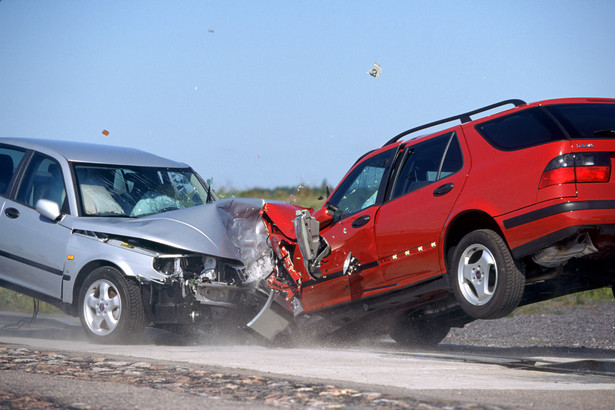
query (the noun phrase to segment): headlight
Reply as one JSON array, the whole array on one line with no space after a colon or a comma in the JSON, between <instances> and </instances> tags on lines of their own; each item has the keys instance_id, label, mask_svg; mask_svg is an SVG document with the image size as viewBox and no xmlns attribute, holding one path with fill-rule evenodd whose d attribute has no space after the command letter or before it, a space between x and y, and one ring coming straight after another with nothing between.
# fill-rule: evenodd
<instances>
[{"instance_id":1,"label":"headlight","mask_svg":"<svg viewBox=\"0 0 615 410\"><path fill-rule=\"evenodd\" d=\"M200 275L200 278L211 281L217 280L216 269L216 259L210 256L206 256L202 258L203 264L203 268Z\"/></svg>"},{"instance_id":2,"label":"headlight","mask_svg":"<svg viewBox=\"0 0 615 410\"><path fill-rule=\"evenodd\" d=\"M176 268L178 257L172 256L164 256L162 257L158 257L154 258L153 263L153 268L158 272L162 273L166 275L171 275L176 273Z\"/></svg>"},{"instance_id":3,"label":"headlight","mask_svg":"<svg viewBox=\"0 0 615 410\"><path fill-rule=\"evenodd\" d=\"M178 278L184 280L190 280L202 283L240 284L246 281L242 274L244 268L241 262L232 260L222 259L207 255L163 255L154 258L153 263L153 267L156 271L168 276Z\"/></svg>"},{"instance_id":4,"label":"headlight","mask_svg":"<svg viewBox=\"0 0 615 410\"><path fill-rule=\"evenodd\" d=\"M216 258L211 256L193 255L164 255L153 258L153 268L158 272L168 275L180 275L187 279L206 278L204 279L213 280L217 279L216 269L217 265Z\"/></svg>"}]
</instances>

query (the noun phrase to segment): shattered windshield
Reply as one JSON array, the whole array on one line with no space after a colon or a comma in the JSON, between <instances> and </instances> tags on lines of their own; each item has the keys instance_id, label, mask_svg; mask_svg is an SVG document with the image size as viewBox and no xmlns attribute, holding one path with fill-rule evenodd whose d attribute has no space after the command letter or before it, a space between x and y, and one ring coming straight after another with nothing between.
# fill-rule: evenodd
<instances>
[{"instance_id":1,"label":"shattered windshield","mask_svg":"<svg viewBox=\"0 0 615 410\"><path fill-rule=\"evenodd\" d=\"M75 164L74 168L77 182L78 193L82 215L89 216L105 216L136 217L196 206L211 202L214 198L207 185L189 168L162 168L83 164Z\"/></svg>"}]
</instances>

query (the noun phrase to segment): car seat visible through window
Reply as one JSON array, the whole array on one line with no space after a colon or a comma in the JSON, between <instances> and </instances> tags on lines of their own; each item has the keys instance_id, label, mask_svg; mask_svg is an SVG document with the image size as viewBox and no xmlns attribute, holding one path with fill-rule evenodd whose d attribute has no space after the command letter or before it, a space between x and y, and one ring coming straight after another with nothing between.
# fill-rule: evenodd
<instances>
[{"instance_id":1,"label":"car seat visible through window","mask_svg":"<svg viewBox=\"0 0 615 410\"><path fill-rule=\"evenodd\" d=\"M5 194L8 188L8 186L12 178L13 174L13 168L14 166L12 158L8 155L0 154L0 195Z\"/></svg>"}]
</instances>

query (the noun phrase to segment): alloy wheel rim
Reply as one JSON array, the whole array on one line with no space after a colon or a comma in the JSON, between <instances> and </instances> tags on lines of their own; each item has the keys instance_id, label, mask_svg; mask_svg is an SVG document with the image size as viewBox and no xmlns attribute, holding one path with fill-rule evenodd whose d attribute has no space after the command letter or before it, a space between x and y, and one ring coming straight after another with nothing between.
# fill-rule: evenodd
<instances>
[{"instance_id":1,"label":"alloy wheel rim","mask_svg":"<svg viewBox=\"0 0 615 410\"><path fill-rule=\"evenodd\" d=\"M104 336L108 335L114 331L118 325L121 314L121 300L117 288L109 281L102 279L94 282L87 290L83 304L83 309L85 321L89 329L95 334L99 336Z\"/></svg>"},{"instance_id":2,"label":"alloy wheel rim","mask_svg":"<svg viewBox=\"0 0 615 410\"><path fill-rule=\"evenodd\" d=\"M467 247L461 256L458 267L457 276L458 284L464 299L474 306L481 306L486 304L492 299L497 286L498 272L497 264L494 256L488 248L480 244L474 244Z\"/></svg>"}]
</instances>

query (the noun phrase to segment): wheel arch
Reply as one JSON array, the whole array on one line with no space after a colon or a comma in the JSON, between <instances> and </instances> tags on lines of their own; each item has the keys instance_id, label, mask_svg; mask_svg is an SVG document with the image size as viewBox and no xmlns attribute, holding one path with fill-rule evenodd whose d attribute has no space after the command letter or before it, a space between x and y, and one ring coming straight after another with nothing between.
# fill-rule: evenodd
<instances>
[{"instance_id":1,"label":"wheel arch","mask_svg":"<svg viewBox=\"0 0 615 410\"><path fill-rule=\"evenodd\" d=\"M100 267L107 266L117 269L122 275L127 276L125 273L118 265L107 260L93 260L84 265L80 270L77 276L73 285L72 292L72 305L74 309L78 309L78 305L79 293L82 285L85 280L91 272Z\"/></svg>"},{"instance_id":2,"label":"wheel arch","mask_svg":"<svg viewBox=\"0 0 615 410\"><path fill-rule=\"evenodd\" d=\"M490 229L497 233L504 241L508 245L505 237L500 227L492 216L481 210L475 209L462 212L452 219L447 228L444 240L444 252L443 257L445 262L446 270L449 271L450 267L449 265L451 252L464 236L473 231L479 229Z\"/></svg>"}]
</instances>

